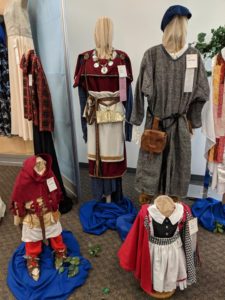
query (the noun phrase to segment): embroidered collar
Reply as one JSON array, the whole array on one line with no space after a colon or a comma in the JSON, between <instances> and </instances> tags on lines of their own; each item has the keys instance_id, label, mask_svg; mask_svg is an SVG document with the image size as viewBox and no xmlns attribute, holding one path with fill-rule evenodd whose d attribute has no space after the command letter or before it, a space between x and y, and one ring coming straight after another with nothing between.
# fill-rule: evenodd
<instances>
[{"instance_id":1,"label":"embroidered collar","mask_svg":"<svg viewBox=\"0 0 225 300\"><path fill-rule=\"evenodd\" d=\"M179 203L175 203L175 208L173 212L168 218L172 224L173 225L174 225L178 222L179 222L183 215L184 211L183 205ZM162 224L166 218L158 209L155 204L148 206L148 211L150 215L157 223Z\"/></svg>"}]
</instances>

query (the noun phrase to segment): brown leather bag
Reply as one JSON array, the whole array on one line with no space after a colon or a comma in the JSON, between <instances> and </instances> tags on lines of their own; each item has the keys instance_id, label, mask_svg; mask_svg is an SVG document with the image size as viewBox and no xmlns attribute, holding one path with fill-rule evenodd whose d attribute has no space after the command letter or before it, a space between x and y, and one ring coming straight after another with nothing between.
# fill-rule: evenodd
<instances>
[{"instance_id":1,"label":"brown leather bag","mask_svg":"<svg viewBox=\"0 0 225 300\"><path fill-rule=\"evenodd\" d=\"M143 135L142 133L141 142L141 149L148 152L153 153L162 153L165 148L167 140L167 133L162 131L158 129L159 127L159 123L160 119L154 116L152 129L145 129Z\"/></svg>"}]
</instances>

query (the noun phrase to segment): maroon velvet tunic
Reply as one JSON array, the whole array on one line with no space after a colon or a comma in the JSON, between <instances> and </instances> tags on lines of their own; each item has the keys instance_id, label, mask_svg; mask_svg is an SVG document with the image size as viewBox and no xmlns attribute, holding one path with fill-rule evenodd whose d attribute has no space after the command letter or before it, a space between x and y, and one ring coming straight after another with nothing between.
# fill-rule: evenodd
<instances>
[{"instance_id":1,"label":"maroon velvet tunic","mask_svg":"<svg viewBox=\"0 0 225 300\"><path fill-rule=\"evenodd\" d=\"M111 92L115 92L119 90L119 82L118 65L125 65L127 72L127 86L129 86L133 79L132 74L132 70L130 60L126 53L119 50L115 50L117 54L113 61L113 66L107 66L108 70L107 74L101 74L101 66L97 68L94 67L94 61L92 56L94 50L90 50L79 55L75 72L74 81L74 87L81 86L85 92L88 97L88 91L100 92L105 91ZM126 150L124 146L124 160L117 162L101 162L101 174L100 178L117 178L122 176L125 172L127 167L126 156ZM89 160L89 172L90 176L95 176L94 173L96 161L94 160ZM106 59L100 59L99 61L100 65L104 65L108 63Z\"/></svg>"}]
</instances>

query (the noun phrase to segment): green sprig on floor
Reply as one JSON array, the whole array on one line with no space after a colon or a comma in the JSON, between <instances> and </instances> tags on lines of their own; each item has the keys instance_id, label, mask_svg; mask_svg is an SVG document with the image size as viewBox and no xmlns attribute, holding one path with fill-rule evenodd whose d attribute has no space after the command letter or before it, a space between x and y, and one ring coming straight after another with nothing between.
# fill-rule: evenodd
<instances>
[{"instance_id":1,"label":"green sprig on floor","mask_svg":"<svg viewBox=\"0 0 225 300\"><path fill-rule=\"evenodd\" d=\"M79 272L80 258L78 257L66 257L68 258L64 259L63 263L60 267L58 271L60 274L64 272L66 268L67 270L68 268L68 277L70 278L76 276Z\"/></svg>"},{"instance_id":2,"label":"green sprig on floor","mask_svg":"<svg viewBox=\"0 0 225 300\"><path fill-rule=\"evenodd\" d=\"M88 248L88 252L90 256L95 257L97 257L102 250L100 245L93 245L89 244Z\"/></svg>"}]
</instances>

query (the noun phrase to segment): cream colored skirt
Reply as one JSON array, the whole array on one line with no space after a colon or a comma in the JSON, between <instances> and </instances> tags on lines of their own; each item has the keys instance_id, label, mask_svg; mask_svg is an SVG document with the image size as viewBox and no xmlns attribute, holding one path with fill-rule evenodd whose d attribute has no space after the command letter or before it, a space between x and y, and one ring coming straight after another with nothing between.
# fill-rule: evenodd
<instances>
[{"instance_id":1,"label":"cream colored skirt","mask_svg":"<svg viewBox=\"0 0 225 300\"><path fill-rule=\"evenodd\" d=\"M24 108L23 85L23 75L22 70L20 67L20 62L23 54L26 54L29 50L34 48L32 39L27 37L19 36L8 36L8 49L9 71L10 84L11 100L11 132L13 135L17 135L21 137L25 140L33 140L32 125L32 121L29 121L24 118Z\"/></svg>"}]
</instances>

